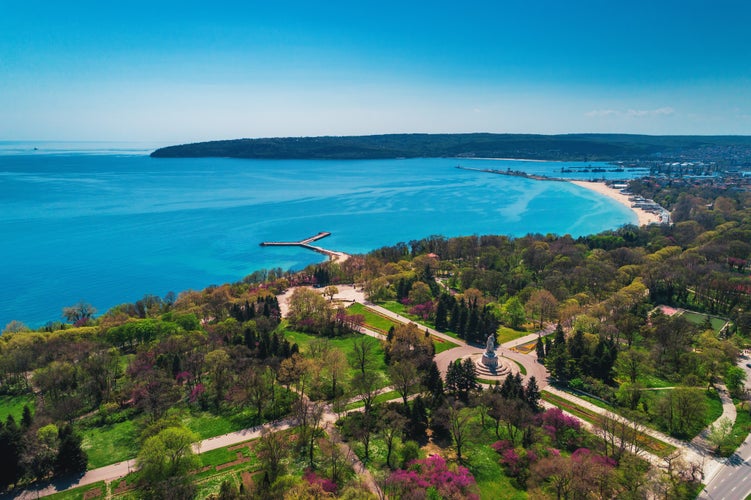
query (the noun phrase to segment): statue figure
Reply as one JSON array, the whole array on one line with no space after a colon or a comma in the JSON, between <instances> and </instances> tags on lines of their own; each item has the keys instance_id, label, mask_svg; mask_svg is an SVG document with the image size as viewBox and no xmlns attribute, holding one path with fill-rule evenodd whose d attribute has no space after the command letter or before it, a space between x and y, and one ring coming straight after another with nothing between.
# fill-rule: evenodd
<instances>
[{"instance_id":1,"label":"statue figure","mask_svg":"<svg viewBox=\"0 0 751 500\"><path fill-rule=\"evenodd\" d=\"M491 357L495 355L495 350L494 335L490 334L488 337L486 345L486 355Z\"/></svg>"}]
</instances>

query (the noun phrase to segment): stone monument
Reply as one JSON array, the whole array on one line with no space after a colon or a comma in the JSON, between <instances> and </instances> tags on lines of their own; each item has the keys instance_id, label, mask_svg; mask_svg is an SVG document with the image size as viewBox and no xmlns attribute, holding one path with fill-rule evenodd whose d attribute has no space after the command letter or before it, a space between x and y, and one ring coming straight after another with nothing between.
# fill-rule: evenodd
<instances>
[{"instance_id":1,"label":"stone monument","mask_svg":"<svg viewBox=\"0 0 751 500\"><path fill-rule=\"evenodd\" d=\"M495 348L494 335L490 334L488 337L486 345L486 349L483 354L481 362L493 372L497 369L498 365L498 358L495 352Z\"/></svg>"}]
</instances>

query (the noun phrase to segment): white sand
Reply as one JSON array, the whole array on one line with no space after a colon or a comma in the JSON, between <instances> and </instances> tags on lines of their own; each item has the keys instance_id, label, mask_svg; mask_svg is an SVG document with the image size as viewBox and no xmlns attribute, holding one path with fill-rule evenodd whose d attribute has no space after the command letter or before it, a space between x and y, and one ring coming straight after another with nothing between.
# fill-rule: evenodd
<instances>
[{"instance_id":1,"label":"white sand","mask_svg":"<svg viewBox=\"0 0 751 500\"><path fill-rule=\"evenodd\" d=\"M606 183L602 182L598 182L574 180L570 180L571 183L590 190L602 195L606 196L618 202L631 209L637 215L638 223L641 227L653 223L660 223L660 219L658 215L651 213L639 208L634 208L626 195L621 194L619 190L608 187Z\"/></svg>"}]
</instances>

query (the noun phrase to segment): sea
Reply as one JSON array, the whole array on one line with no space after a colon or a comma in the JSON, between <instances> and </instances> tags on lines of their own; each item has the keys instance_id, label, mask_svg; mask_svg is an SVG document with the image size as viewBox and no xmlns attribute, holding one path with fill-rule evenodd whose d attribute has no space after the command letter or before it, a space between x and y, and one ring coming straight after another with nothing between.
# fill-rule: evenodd
<instances>
[{"instance_id":1,"label":"sea","mask_svg":"<svg viewBox=\"0 0 751 500\"><path fill-rule=\"evenodd\" d=\"M324 260L324 256L301 248L260 247L262 241L297 241L326 230L332 235L316 243L322 247L354 254L434 235L453 236L491 234L522 236L529 233L584 235L637 222L631 210L601 195L565 182L542 181L456 168L513 170L558 177L627 179L645 174L600 163L445 158L373 160L251 160L216 158L186 159L156 159L148 156L156 145L124 143L34 143L0 142L0 278L0 328L15 319L33 328L61 319L62 308L85 300L102 313L120 303L133 302L147 294L159 295L236 281L259 269L297 270Z\"/></svg>"}]
</instances>

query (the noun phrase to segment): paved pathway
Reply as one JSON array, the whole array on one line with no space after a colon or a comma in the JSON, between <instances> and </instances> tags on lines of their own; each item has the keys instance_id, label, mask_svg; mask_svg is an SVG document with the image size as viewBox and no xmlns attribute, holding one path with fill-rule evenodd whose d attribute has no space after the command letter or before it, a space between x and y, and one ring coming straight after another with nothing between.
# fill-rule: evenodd
<instances>
[{"instance_id":1,"label":"paved pathway","mask_svg":"<svg viewBox=\"0 0 751 500\"><path fill-rule=\"evenodd\" d=\"M123 477L137 469L136 460L132 459L107 466L87 471L84 475L77 479L70 480L56 481L50 484L46 484L20 492L4 495L0 498L10 498L22 500L29 500L52 494L69 489L87 485L102 481L109 482ZM290 428L294 422L290 419L281 420L207 439L193 445L193 449L195 453L205 452L243 442L260 437L265 430L281 431Z\"/></svg>"},{"instance_id":2,"label":"paved pathway","mask_svg":"<svg viewBox=\"0 0 751 500\"><path fill-rule=\"evenodd\" d=\"M698 500L742 500L751 495L751 433L745 440L732 456L723 460L721 466L712 474L707 476L705 489L700 493ZM751 367L748 366L749 358L745 353L739 357L738 366L744 369L747 375L746 384L746 389L751 391ZM723 399L723 410L726 403Z\"/></svg>"}]
</instances>

